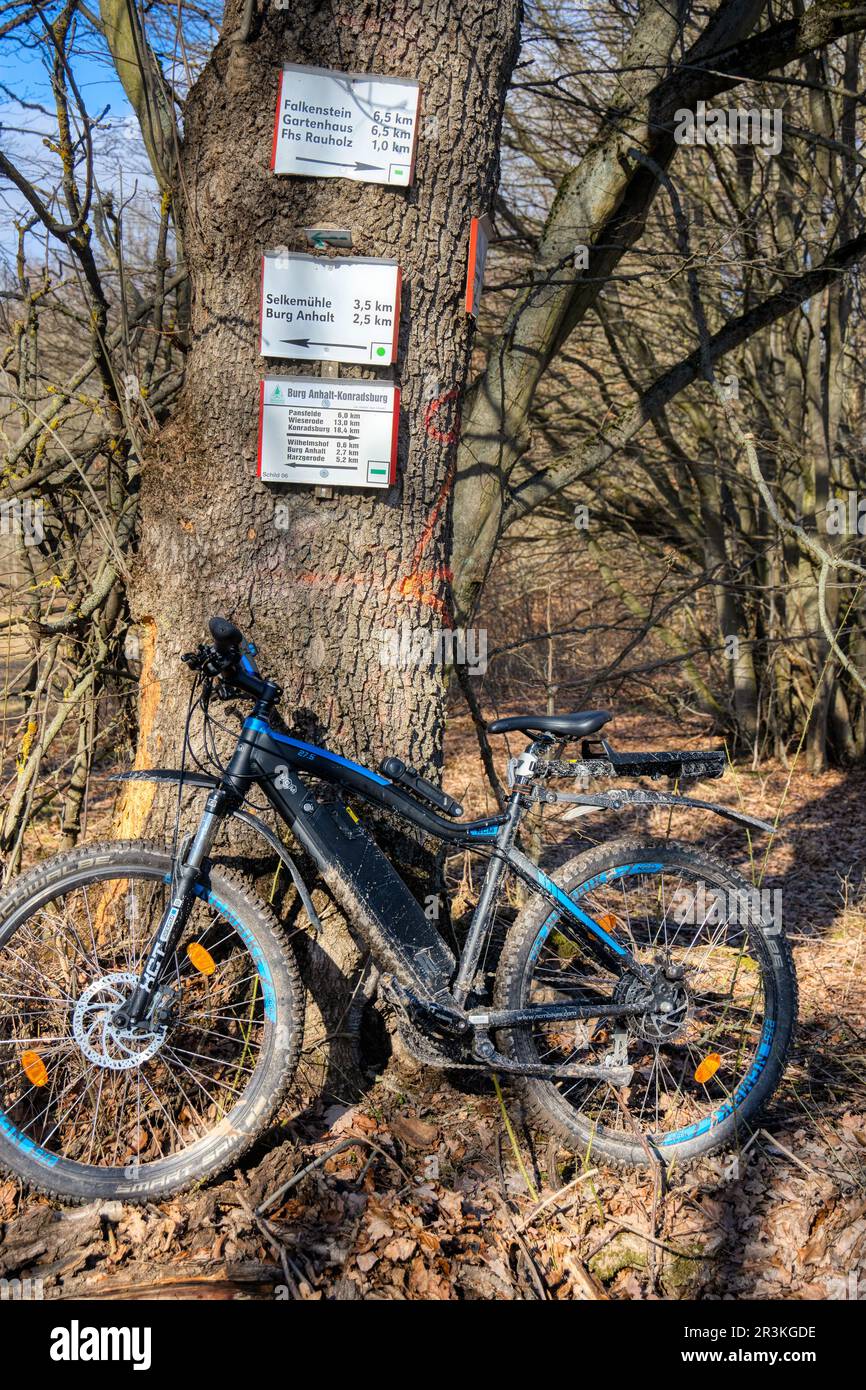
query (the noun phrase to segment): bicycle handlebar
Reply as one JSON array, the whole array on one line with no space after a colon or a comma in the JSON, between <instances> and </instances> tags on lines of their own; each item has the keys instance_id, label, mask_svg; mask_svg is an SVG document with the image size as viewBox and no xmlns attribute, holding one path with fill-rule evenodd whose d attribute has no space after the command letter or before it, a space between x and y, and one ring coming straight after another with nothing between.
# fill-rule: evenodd
<instances>
[{"instance_id":1,"label":"bicycle handlebar","mask_svg":"<svg viewBox=\"0 0 866 1390\"><path fill-rule=\"evenodd\" d=\"M201 643L196 653L187 653L182 659L193 669L203 672L206 677L221 682L217 692L219 698L230 698L233 691L240 691L270 706L281 696L280 688L270 681L262 679L253 660L243 652L244 637L238 627L223 617L213 616L208 624L212 642L211 647ZM250 645L250 654L256 650Z\"/></svg>"}]
</instances>

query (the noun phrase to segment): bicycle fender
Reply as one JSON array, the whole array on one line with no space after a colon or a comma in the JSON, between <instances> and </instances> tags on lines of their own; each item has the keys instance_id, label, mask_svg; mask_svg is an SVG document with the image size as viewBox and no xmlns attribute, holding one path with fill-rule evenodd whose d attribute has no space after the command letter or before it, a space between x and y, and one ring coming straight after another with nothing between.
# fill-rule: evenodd
<instances>
[{"instance_id":1,"label":"bicycle fender","mask_svg":"<svg viewBox=\"0 0 866 1390\"><path fill-rule=\"evenodd\" d=\"M566 802L592 809L608 809L617 810L627 805L670 806L707 810L721 817L762 833L772 834L777 833L777 827L770 823L725 806L705 801L647 789L618 789L609 792L596 794L552 793L549 798L556 802Z\"/></svg>"},{"instance_id":2,"label":"bicycle fender","mask_svg":"<svg viewBox=\"0 0 866 1390\"><path fill-rule=\"evenodd\" d=\"M308 889L295 862L274 830L249 811L238 809L230 813L248 825L263 838L285 866L299 895L312 928L317 932L322 932L321 924ZM220 786L219 779L208 774L178 769L149 769L110 775L109 781L152 781L166 783L184 783L196 789L212 790Z\"/></svg>"}]
</instances>

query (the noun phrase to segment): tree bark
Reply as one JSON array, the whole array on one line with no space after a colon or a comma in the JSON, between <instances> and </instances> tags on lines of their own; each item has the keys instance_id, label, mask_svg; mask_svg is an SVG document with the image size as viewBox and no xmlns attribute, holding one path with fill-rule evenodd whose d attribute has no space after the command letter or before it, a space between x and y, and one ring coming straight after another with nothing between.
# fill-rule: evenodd
<instances>
[{"instance_id":1,"label":"tree bark","mask_svg":"<svg viewBox=\"0 0 866 1390\"><path fill-rule=\"evenodd\" d=\"M298 0L289 11L269 10L242 39L239 0L229 0L221 39L186 103L175 207L191 284L191 343L180 406L143 470L142 539L130 604L145 636L137 765L172 763L179 749L189 685L178 658L201 638L211 613L229 615L258 646L261 670L284 686L283 716L306 736L369 764L392 752L434 777L440 771L446 675L432 643L418 665L388 664L386 634L408 630L416 641L449 626L450 528L449 497L454 461L453 418L443 406L430 432L424 427L435 400L465 383L472 331L463 304L470 218L490 208L496 184L502 107L519 37L520 0L486 6L479 0ZM397 483L386 492L342 492L322 502L308 489L275 488L256 479L258 383L262 374L311 374L309 366L266 362L258 355L260 259L265 249L309 250L302 228L326 222L352 229L354 255L397 259L403 270L403 305L395 376L402 394ZM352 71L418 77L423 92L414 186L408 189L273 176L269 164L280 66L288 61ZM333 967L351 979L358 958L335 927L323 944L321 977ZM161 818L144 785L130 792L121 813L124 831Z\"/></svg>"}]
</instances>

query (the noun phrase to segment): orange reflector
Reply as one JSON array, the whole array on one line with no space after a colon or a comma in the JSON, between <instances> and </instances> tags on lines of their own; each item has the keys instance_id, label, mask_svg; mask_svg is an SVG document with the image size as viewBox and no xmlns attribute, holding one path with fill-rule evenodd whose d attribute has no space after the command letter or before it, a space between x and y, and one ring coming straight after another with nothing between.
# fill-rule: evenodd
<instances>
[{"instance_id":1,"label":"orange reflector","mask_svg":"<svg viewBox=\"0 0 866 1390\"><path fill-rule=\"evenodd\" d=\"M216 969L216 964L209 952L199 942L191 942L187 948L187 955L195 969L206 976L212 975Z\"/></svg>"},{"instance_id":2,"label":"orange reflector","mask_svg":"<svg viewBox=\"0 0 866 1390\"><path fill-rule=\"evenodd\" d=\"M617 925L617 920L614 914L607 913L597 919L597 924L604 930L609 933L615 930Z\"/></svg>"},{"instance_id":3,"label":"orange reflector","mask_svg":"<svg viewBox=\"0 0 866 1390\"><path fill-rule=\"evenodd\" d=\"M48 1070L42 1058L36 1051L29 1050L22 1053L21 1058L21 1064L28 1079L34 1086L41 1087L48 1083Z\"/></svg>"},{"instance_id":4,"label":"orange reflector","mask_svg":"<svg viewBox=\"0 0 866 1390\"><path fill-rule=\"evenodd\" d=\"M694 1076L695 1081L702 1084L710 1080L720 1068L722 1060L720 1055L716 1053L712 1053L707 1055L698 1066L695 1071Z\"/></svg>"}]
</instances>

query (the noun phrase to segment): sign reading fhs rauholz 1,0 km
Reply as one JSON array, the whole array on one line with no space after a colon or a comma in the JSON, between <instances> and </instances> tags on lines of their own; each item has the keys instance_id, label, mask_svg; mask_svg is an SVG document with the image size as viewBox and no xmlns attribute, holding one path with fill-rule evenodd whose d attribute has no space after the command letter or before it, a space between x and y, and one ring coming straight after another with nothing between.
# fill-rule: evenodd
<instances>
[{"instance_id":1,"label":"sign reading fhs rauholz 1,0 km","mask_svg":"<svg viewBox=\"0 0 866 1390\"><path fill-rule=\"evenodd\" d=\"M363 182L409 186L413 178L420 84L410 79L355 74L286 64L281 76L274 133L271 167L274 173L321 177L343 177Z\"/></svg>"},{"instance_id":2,"label":"sign reading fhs rauholz 1,0 km","mask_svg":"<svg viewBox=\"0 0 866 1390\"><path fill-rule=\"evenodd\" d=\"M401 275L397 262L363 258L323 258L300 253L274 252L263 255L260 349L262 356L387 366L395 361L399 323Z\"/></svg>"}]
</instances>

